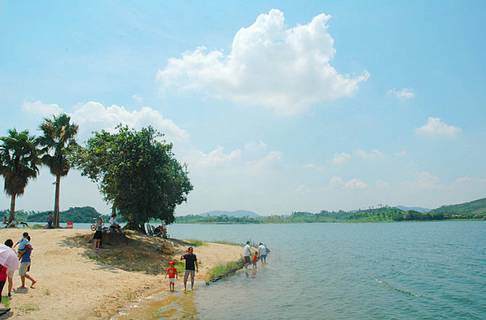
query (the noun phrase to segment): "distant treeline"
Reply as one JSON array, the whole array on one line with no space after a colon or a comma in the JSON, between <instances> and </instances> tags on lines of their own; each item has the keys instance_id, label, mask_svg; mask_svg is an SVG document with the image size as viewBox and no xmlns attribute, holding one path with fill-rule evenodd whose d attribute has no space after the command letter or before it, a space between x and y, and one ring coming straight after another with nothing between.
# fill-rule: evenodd
<instances>
[{"instance_id":1,"label":"distant treeline","mask_svg":"<svg viewBox=\"0 0 486 320\"><path fill-rule=\"evenodd\" d=\"M475 201L458 205L448 206L444 206L425 213L411 210L403 210L393 207L384 207L352 211L322 211L318 213L306 212L295 212L290 215L278 215L255 217L233 217L224 215L220 216L209 216L193 215L181 216L176 218L176 223L222 223L245 224L272 223L308 223L331 222L383 222L406 221L427 221L440 220L465 219L486 220L486 199L482 199Z\"/></svg>"},{"instance_id":2,"label":"distant treeline","mask_svg":"<svg viewBox=\"0 0 486 320\"><path fill-rule=\"evenodd\" d=\"M102 215L93 208L91 207L74 207L60 213L60 222L64 223L68 221L71 221L75 223L89 223L93 222L96 218ZM48 213L52 213L52 211L44 211L40 212L36 211L23 211L21 210L16 212L16 217L17 221L30 222L47 222ZM0 216L8 216L8 210L3 210L5 211L0 211Z\"/></svg>"}]
</instances>

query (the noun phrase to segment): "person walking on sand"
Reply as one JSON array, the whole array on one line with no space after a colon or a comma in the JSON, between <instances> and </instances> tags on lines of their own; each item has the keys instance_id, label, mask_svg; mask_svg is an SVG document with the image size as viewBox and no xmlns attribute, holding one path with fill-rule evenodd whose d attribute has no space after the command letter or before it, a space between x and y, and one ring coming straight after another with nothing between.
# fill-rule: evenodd
<instances>
[{"instance_id":1,"label":"person walking on sand","mask_svg":"<svg viewBox=\"0 0 486 320\"><path fill-rule=\"evenodd\" d=\"M244 264L246 268L247 267L251 264L251 252L250 241L247 241L243 249Z\"/></svg>"},{"instance_id":2,"label":"person walking on sand","mask_svg":"<svg viewBox=\"0 0 486 320\"><path fill-rule=\"evenodd\" d=\"M260 258L262 264L266 264L267 250L265 246L262 242L260 242L258 248L258 250Z\"/></svg>"},{"instance_id":3,"label":"person walking on sand","mask_svg":"<svg viewBox=\"0 0 486 320\"><path fill-rule=\"evenodd\" d=\"M29 242L25 247L24 250L20 251L20 252L19 256L21 264L20 262L19 274L21 279L21 287L18 288L21 289L26 289L25 282L26 277L28 279L32 282L30 288L33 288L37 281L31 276L27 273L30 271L31 259L31 253L33 249L31 244L30 243L30 236L26 236Z\"/></svg>"},{"instance_id":4,"label":"person walking on sand","mask_svg":"<svg viewBox=\"0 0 486 320\"><path fill-rule=\"evenodd\" d=\"M15 270L13 269L8 269L7 273L8 283L8 297L11 298L11 294L13 286L13 277ZM15 250L13 250L13 244L14 244L12 239L7 239L4 244L8 247L12 248L12 249L15 253Z\"/></svg>"},{"instance_id":5,"label":"person walking on sand","mask_svg":"<svg viewBox=\"0 0 486 320\"><path fill-rule=\"evenodd\" d=\"M174 292L174 290L176 279L178 279L178 275L177 270L174 266L175 265L174 261L170 261L169 264L169 268L166 269L166 274L165 278L169 277L169 290L172 292Z\"/></svg>"},{"instance_id":6,"label":"person walking on sand","mask_svg":"<svg viewBox=\"0 0 486 320\"><path fill-rule=\"evenodd\" d=\"M185 260L185 264L184 283L184 292L186 292L187 288L186 284L189 276L191 277L191 290L193 290L194 284L195 272L198 272L198 265L197 258L195 254L193 254L193 248L189 247L186 254L182 256L181 255L181 260Z\"/></svg>"}]
</instances>

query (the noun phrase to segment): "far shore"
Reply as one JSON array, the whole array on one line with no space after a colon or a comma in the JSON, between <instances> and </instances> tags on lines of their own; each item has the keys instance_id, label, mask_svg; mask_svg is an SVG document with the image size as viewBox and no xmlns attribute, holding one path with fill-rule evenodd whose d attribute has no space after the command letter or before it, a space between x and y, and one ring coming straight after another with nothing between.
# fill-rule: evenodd
<instances>
[{"instance_id":1,"label":"far shore","mask_svg":"<svg viewBox=\"0 0 486 320\"><path fill-rule=\"evenodd\" d=\"M108 245L97 253L91 247L90 239L92 234L91 230L75 229L2 229L0 233L2 242L10 238L15 242L20 239L22 232L28 231L32 238L33 253L31 273L38 282L35 289L30 289L26 292L13 293L13 297L9 302L12 313L9 319L39 320L46 319L109 319L121 309L143 297L155 294L170 297L163 271L167 266L167 262L172 259L178 261L180 256L191 242L170 239L150 238L134 233L129 234L129 244ZM219 265L241 260L241 248L227 244L198 242L194 249L200 263L199 272L196 277L199 284L209 280L210 270ZM176 285L176 291L183 291L182 274ZM21 285L17 271L14 276L14 289ZM7 295L7 285L4 286L3 295Z\"/></svg>"}]
</instances>

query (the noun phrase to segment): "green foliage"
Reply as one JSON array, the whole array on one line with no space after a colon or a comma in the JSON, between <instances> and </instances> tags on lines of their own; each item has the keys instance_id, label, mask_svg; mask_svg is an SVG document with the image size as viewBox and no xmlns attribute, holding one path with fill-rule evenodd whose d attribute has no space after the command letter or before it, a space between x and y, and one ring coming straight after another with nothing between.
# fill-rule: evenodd
<instances>
[{"instance_id":1,"label":"green foliage","mask_svg":"<svg viewBox=\"0 0 486 320\"><path fill-rule=\"evenodd\" d=\"M60 192L60 178L67 175L70 169L71 165L69 157L73 150L77 145L75 138L78 131L78 126L70 122L70 117L64 113L51 119L44 119L44 120L40 127L43 134L38 140L42 148L42 162L49 167L51 174L56 177L55 188L55 201L53 221L55 227L59 227L60 218L59 214Z\"/></svg>"},{"instance_id":2,"label":"green foliage","mask_svg":"<svg viewBox=\"0 0 486 320\"><path fill-rule=\"evenodd\" d=\"M112 203L127 221L127 228L143 231L143 224L152 219L159 219L168 224L174 222L174 211L176 206L186 201L187 195L193 188L187 175L187 169L176 160L172 151L172 145L161 140L161 135L151 127L136 131L123 126L119 126L116 133L110 133L105 131L97 132L94 137L89 139L85 148L78 148L76 155L76 166L82 170L82 174L87 176L97 183L106 200Z\"/></svg>"},{"instance_id":3,"label":"green foliage","mask_svg":"<svg viewBox=\"0 0 486 320\"><path fill-rule=\"evenodd\" d=\"M106 222L109 218L107 216L103 216L93 208L88 206L86 207L74 207L67 210L61 212L61 222L71 221L75 223L91 223L101 215ZM47 217L49 213L53 213L50 211L44 211L40 212L34 211L18 211L16 215L18 221L31 222L43 222L47 223ZM3 210L5 211L0 211L0 216L8 214L8 210Z\"/></svg>"},{"instance_id":4,"label":"green foliage","mask_svg":"<svg viewBox=\"0 0 486 320\"><path fill-rule=\"evenodd\" d=\"M75 138L78 131L78 126L70 122L70 117L64 113L51 119L44 119L44 120L40 127L43 134L38 140L41 147L43 155L42 158L43 163L48 166L52 175L57 176L65 176L68 174L71 165L68 156L77 145Z\"/></svg>"},{"instance_id":5,"label":"green foliage","mask_svg":"<svg viewBox=\"0 0 486 320\"><path fill-rule=\"evenodd\" d=\"M218 265L212 268L209 272L209 281L214 281L225 277L232 274L241 269L244 267L244 260L242 259L237 260L239 261L230 262L226 264L224 264Z\"/></svg>"},{"instance_id":6,"label":"green foliage","mask_svg":"<svg viewBox=\"0 0 486 320\"><path fill-rule=\"evenodd\" d=\"M460 204L445 206L432 210L429 213L437 215L441 215L448 216L459 219L486 219L486 198Z\"/></svg>"},{"instance_id":7,"label":"green foliage","mask_svg":"<svg viewBox=\"0 0 486 320\"><path fill-rule=\"evenodd\" d=\"M19 132L14 129L8 130L8 135L0 138L0 173L4 178L4 189L7 194L11 196L11 204L9 222L15 221L15 198L23 194L28 183L28 180L37 177L39 171L38 166L40 163L38 145L37 140L34 136L30 136L27 130Z\"/></svg>"}]
</instances>

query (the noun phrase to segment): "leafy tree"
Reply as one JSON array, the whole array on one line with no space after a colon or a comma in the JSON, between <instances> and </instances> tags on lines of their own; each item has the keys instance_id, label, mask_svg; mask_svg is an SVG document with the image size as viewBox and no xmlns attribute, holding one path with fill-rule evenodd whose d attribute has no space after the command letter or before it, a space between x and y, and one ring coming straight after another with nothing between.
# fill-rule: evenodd
<instances>
[{"instance_id":1,"label":"leafy tree","mask_svg":"<svg viewBox=\"0 0 486 320\"><path fill-rule=\"evenodd\" d=\"M15 129L8 130L8 135L0 138L1 143L0 148L0 173L4 178L4 189L7 194L11 196L10 214L8 221L8 225L15 221L15 214L16 198L24 193L26 187L29 179L37 177L39 171L38 168L40 161L38 154L38 142L34 136L30 136L27 130L19 132Z\"/></svg>"},{"instance_id":2,"label":"leafy tree","mask_svg":"<svg viewBox=\"0 0 486 320\"><path fill-rule=\"evenodd\" d=\"M44 119L44 120L40 127L43 134L39 139L43 154L42 158L42 162L49 167L51 174L56 177L55 186L55 198L53 222L55 227L59 227L60 217L59 218L60 188L60 181L62 177L67 175L71 166L68 155L77 144L75 138L78 131L78 125L71 123L70 117L64 113L51 119Z\"/></svg>"},{"instance_id":3,"label":"leafy tree","mask_svg":"<svg viewBox=\"0 0 486 320\"><path fill-rule=\"evenodd\" d=\"M172 144L167 143L161 139L162 135L151 127L145 128L137 131L124 126L119 126L116 133L110 133L105 131L97 132L93 138L89 139L85 148L79 148L76 154L76 165L82 170L82 174L87 176L97 183L106 201L111 202L127 222L126 228L145 232L144 224L151 219L160 219L171 224L174 220L174 212L176 205L183 203L187 199L187 195L193 188L187 175L186 167L180 164L174 157L172 150Z\"/></svg>"}]
</instances>

